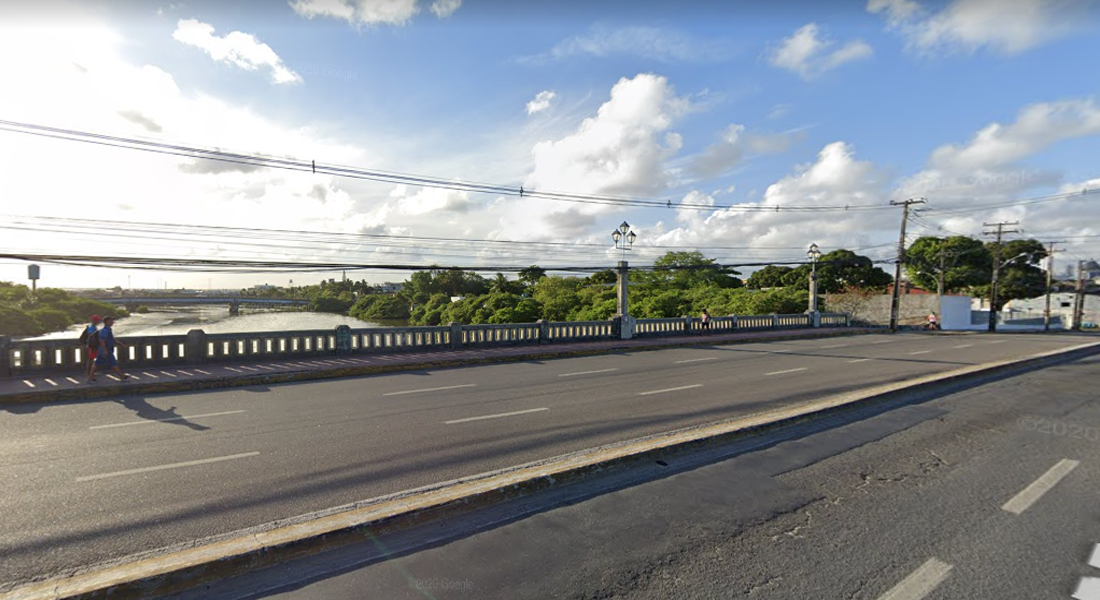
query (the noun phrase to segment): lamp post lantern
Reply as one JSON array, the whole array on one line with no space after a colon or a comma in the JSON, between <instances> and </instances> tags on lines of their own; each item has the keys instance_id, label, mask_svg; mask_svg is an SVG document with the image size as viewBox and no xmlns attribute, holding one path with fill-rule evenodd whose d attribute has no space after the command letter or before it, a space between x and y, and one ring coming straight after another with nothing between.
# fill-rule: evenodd
<instances>
[{"instance_id":1,"label":"lamp post lantern","mask_svg":"<svg viewBox=\"0 0 1100 600\"><path fill-rule=\"evenodd\" d=\"M822 254L819 249L816 243L812 243L807 252L807 256L811 262L811 271L809 283L809 290L808 313L815 314L818 309L817 295L818 297L818 283L816 271L816 263Z\"/></svg>"},{"instance_id":2,"label":"lamp post lantern","mask_svg":"<svg viewBox=\"0 0 1100 600\"><path fill-rule=\"evenodd\" d=\"M620 339L629 339L633 338L633 321L628 312L628 264L625 258L625 252L631 248L637 236L631 229L628 223L624 221L611 235L617 249L621 250L623 260L618 261L617 276L617 317L620 323Z\"/></svg>"}]
</instances>

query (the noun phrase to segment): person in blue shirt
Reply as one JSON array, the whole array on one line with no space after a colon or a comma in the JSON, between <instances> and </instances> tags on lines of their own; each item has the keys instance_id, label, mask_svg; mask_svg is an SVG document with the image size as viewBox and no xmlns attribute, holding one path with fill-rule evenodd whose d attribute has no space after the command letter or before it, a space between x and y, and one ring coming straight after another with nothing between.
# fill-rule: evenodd
<instances>
[{"instance_id":1,"label":"person in blue shirt","mask_svg":"<svg viewBox=\"0 0 1100 600\"><path fill-rule=\"evenodd\" d=\"M99 367L108 368L114 371L121 380L129 379L129 375L123 373L120 368L114 353L116 345L122 347L126 346L114 338L113 329L114 319L106 316L103 320L104 327L98 331L99 350L91 369L89 376L88 383L96 381L95 373Z\"/></svg>"},{"instance_id":2,"label":"person in blue shirt","mask_svg":"<svg viewBox=\"0 0 1100 600\"><path fill-rule=\"evenodd\" d=\"M80 340L84 347L85 353L84 370L85 376L90 376L99 347L98 340L98 330L102 324L101 316L94 315L90 318L91 322L81 333Z\"/></svg>"}]
</instances>

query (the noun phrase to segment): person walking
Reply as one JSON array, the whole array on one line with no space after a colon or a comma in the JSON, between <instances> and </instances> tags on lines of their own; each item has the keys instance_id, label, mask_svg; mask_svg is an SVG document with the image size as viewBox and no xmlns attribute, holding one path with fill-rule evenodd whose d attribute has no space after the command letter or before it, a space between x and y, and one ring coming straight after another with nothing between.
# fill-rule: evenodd
<instances>
[{"instance_id":1,"label":"person walking","mask_svg":"<svg viewBox=\"0 0 1100 600\"><path fill-rule=\"evenodd\" d=\"M99 346L98 352L89 374L88 383L97 381L95 375L98 368L112 369L123 381L130 376L122 372L114 354L116 345L122 347L127 346L116 340L113 333L114 318L106 316L103 320L103 328L99 330L97 335Z\"/></svg>"},{"instance_id":2,"label":"person walking","mask_svg":"<svg viewBox=\"0 0 1100 600\"><path fill-rule=\"evenodd\" d=\"M926 329L933 330L939 330L939 326L938 317L935 312L931 312L927 318Z\"/></svg>"},{"instance_id":3,"label":"person walking","mask_svg":"<svg viewBox=\"0 0 1100 600\"><path fill-rule=\"evenodd\" d=\"M98 335L98 331L102 324L101 316L93 315L90 319L90 324L81 332L80 339L85 351L84 364L84 372L86 377L90 377L92 372L92 368L99 349Z\"/></svg>"},{"instance_id":4,"label":"person walking","mask_svg":"<svg viewBox=\"0 0 1100 600\"><path fill-rule=\"evenodd\" d=\"M709 331L710 320L710 316L707 310L703 309L700 319L701 325L702 330Z\"/></svg>"}]
</instances>

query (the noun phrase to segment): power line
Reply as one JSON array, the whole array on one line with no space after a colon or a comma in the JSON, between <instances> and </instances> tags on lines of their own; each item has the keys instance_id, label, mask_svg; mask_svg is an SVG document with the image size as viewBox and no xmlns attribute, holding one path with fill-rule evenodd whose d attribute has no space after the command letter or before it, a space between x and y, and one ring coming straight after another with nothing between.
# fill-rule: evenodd
<instances>
[{"instance_id":1,"label":"power line","mask_svg":"<svg viewBox=\"0 0 1100 600\"><path fill-rule=\"evenodd\" d=\"M567 202L657 208L670 208L706 211L719 209L742 212L811 212L882 210L890 207L877 204L851 204L830 206L798 205L789 206L754 204L714 204L594 194L583 194L525 188L520 186L464 181L430 176L345 166L308 160L227 151L215 148L168 143L4 120L0 120L0 130L56 139L197 159L205 159L244 165L336 176L346 178L428 187L456 191L525 197Z\"/></svg>"}]
</instances>

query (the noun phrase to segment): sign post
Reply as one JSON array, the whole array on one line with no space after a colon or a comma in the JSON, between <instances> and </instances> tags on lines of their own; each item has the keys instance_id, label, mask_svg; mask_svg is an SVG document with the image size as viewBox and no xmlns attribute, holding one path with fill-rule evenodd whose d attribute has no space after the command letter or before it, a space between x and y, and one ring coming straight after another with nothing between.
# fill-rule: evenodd
<instances>
[{"instance_id":1,"label":"sign post","mask_svg":"<svg viewBox=\"0 0 1100 600\"><path fill-rule=\"evenodd\" d=\"M39 265L35 264L28 265L28 277L32 283L32 297L36 292L36 283L40 276L40 269Z\"/></svg>"}]
</instances>

